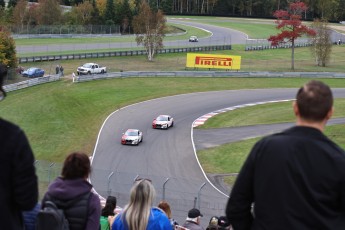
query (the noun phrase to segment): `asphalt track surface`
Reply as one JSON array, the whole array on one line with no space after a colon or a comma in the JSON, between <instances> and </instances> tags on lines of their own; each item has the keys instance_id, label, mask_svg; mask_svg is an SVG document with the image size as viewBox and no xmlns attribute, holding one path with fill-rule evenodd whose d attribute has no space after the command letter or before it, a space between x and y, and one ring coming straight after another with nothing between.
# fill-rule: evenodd
<instances>
[{"instance_id":1,"label":"asphalt track surface","mask_svg":"<svg viewBox=\"0 0 345 230\"><path fill-rule=\"evenodd\" d=\"M247 39L248 35L242 32L235 30L227 28L211 25L204 24L196 22L191 19L185 19L174 18L167 20L170 22L194 27L208 31L212 34L209 37L199 38L199 42L189 42L188 40L164 41L164 47L189 47L198 46L221 45L232 44L230 45L241 44L246 44ZM81 50L88 51L86 50L107 49L112 49L137 48L136 42L115 42L113 43L93 43L71 44L57 44L26 46L17 46L16 49L17 53L25 54L26 53L35 53L65 51L67 50L72 51L74 50L80 52ZM336 42L340 39L344 40L344 35L336 31L332 31L331 38L333 42ZM231 20L226 20L230 23L231 23Z\"/></svg>"},{"instance_id":2,"label":"asphalt track surface","mask_svg":"<svg viewBox=\"0 0 345 230\"><path fill-rule=\"evenodd\" d=\"M91 181L98 193L105 197L110 193L118 197L118 202L121 207L128 202L129 191L136 176L152 179L154 185L157 191L157 202L162 199L163 185L167 178L170 178L165 185L165 199L171 204L173 216L181 223L185 218L189 209L193 207L195 197L200 197L200 203L196 201L196 207L200 207L204 216L202 225L206 227L208 221L212 215L223 215L228 195L223 193L209 182L196 157L194 142L198 142L201 136L194 136L193 122L202 115L232 106L276 100L284 100L294 98L297 89L258 89L256 90L240 90L194 93L161 98L136 104L114 111L105 121L99 133L92 164L93 170ZM138 146L124 146L120 144L121 135L127 128L137 128L143 131L144 141ZM160 114L171 114L175 120L175 126L168 130L156 130L151 127L152 119ZM345 89L334 89L334 95L341 98L345 98ZM208 140L216 140L218 136L208 132ZM229 135L229 143L237 135ZM252 136L252 132L247 131L247 137ZM241 134L241 138L246 135Z\"/></svg>"},{"instance_id":3,"label":"asphalt track surface","mask_svg":"<svg viewBox=\"0 0 345 230\"><path fill-rule=\"evenodd\" d=\"M184 40L170 41L165 41L164 44L165 47L176 47L203 46L214 45L237 44L245 44L247 35L241 32L234 30L221 27L203 24L187 20L169 19L169 22L191 26L195 27L211 32L211 36L204 38L199 38L199 42L189 42L188 39ZM138 48L136 42L115 42L113 43L94 43L72 44L52 44L46 45L24 46L17 46L16 48L17 52L22 54L27 53L33 53L50 52L70 50L81 50L88 51L86 50L107 49Z\"/></svg>"}]
</instances>

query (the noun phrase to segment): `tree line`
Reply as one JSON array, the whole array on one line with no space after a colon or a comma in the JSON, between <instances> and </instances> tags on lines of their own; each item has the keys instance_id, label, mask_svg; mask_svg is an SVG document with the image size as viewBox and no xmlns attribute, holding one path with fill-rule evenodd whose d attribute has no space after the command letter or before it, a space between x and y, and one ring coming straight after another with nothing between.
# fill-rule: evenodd
<instances>
[{"instance_id":1,"label":"tree line","mask_svg":"<svg viewBox=\"0 0 345 230\"><path fill-rule=\"evenodd\" d=\"M0 0L0 22L18 25L56 25L60 24L69 25L121 25L124 31L129 30L133 17L138 14L138 8L141 2L144 1L154 10L160 10L166 15L172 14L183 15L204 15L246 17L252 17L273 18L273 13L277 10L286 10L293 0L29 0L10 0L5 8L5 0ZM325 19L329 21L341 21L345 20L345 0L301 0L308 6L308 10L303 13L303 20L312 20L316 18ZM71 7L71 9L58 7L62 5Z\"/></svg>"}]
</instances>

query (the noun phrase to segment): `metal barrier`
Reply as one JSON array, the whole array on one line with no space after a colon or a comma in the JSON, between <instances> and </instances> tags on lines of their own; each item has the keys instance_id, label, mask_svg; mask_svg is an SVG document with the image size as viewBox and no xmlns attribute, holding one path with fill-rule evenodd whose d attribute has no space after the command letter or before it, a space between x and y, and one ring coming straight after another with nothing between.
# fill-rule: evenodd
<instances>
[{"instance_id":1,"label":"metal barrier","mask_svg":"<svg viewBox=\"0 0 345 230\"><path fill-rule=\"evenodd\" d=\"M83 82L101 79L121 78L132 77L273 77L277 78L282 77L296 77L300 78L304 77L321 78L345 78L345 73L329 72L261 72L225 71L178 71L172 72L150 71L131 71L127 72L117 72L101 74L86 75L76 76L73 80L73 82Z\"/></svg>"},{"instance_id":2,"label":"metal barrier","mask_svg":"<svg viewBox=\"0 0 345 230\"><path fill-rule=\"evenodd\" d=\"M44 77L34 78L29 80L23 81L17 83L6 85L3 87L6 92L14 91L20 89L29 87L45 83L52 82L60 80L61 76L59 75L49 75Z\"/></svg>"},{"instance_id":3,"label":"metal barrier","mask_svg":"<svg viewBox=\"0 0 345 230\"><path fill-rule=\"evenodd\" d=\"M146 50L129 50L127 51L114 51L108 52L86 53L73 54L53 55L44 55L40 56L22 57L18 58L18 63L39 62L47 61L64 60L78 59L95 58L111 57L122 56L133 56L146 55ZM225 50L231 50L231 45L216 45L212 46L195 47L175 48L170 48L162 49L158 50L158 54L169 53L173 53L196 52L206 51Z\"/></svg>"}]
</instances>

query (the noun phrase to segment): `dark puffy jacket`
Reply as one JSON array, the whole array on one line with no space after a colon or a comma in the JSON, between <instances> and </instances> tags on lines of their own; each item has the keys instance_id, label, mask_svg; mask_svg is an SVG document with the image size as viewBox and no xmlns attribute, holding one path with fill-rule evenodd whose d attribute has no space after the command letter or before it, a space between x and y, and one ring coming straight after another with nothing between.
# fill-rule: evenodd
<instances>
[{"instance_id":1,"label":"dark puffy jacket","mask_svg":"<svg viewBox=\"0 0 345 230\"><path fill-rule=\"evenodd\" d=\"M51 195L46 195L45 200L46 201L53 201L56 205L60 209L64 210L65 217L67 218L69 225L70 230L81 230L85 229L88 217L88 212L89 200L92 192L88 192L84 194L71 200L60 200L50 196ZM42 206L43 206L44 209L44 203Z\"/></svg>"},{"instance_id":2,"label":"dark puffy jacket","mask_svg":"<svg viewBox=\"0 0 345 230\"><path fill-rule=\"evenodd\" d=\"M52 197L62 202L57 205L65 206L71 205L75 199L79 200L81 196L86 194L90 194L88 200L86 196L79 202L73 204L71 208L68 208L65 213L67 217L71 223L71 230L78 230L80 229L85 230L98 230L100 223L101 208L100 201L98 196L92 192L92 186L89 182L82 178L74 179L70 180L59 177L54 181L50 184L47 192L44 197L42 201L42 205L43 205L47 197ZM84 228L79 228L84 222L85 220L86 224ZM82 207L86 207L87 213L86 218L84 214L85 209Z\"/></svg>"}]
</instances>

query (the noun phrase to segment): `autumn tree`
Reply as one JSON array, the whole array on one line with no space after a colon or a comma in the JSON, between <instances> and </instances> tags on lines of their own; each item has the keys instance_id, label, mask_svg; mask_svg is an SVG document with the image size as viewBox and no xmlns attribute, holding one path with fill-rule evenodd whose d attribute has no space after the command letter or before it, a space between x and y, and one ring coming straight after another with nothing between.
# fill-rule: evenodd
<instances>
[{"instance_id":1,"label":"autumn tree","mask_svg":"<svg viewBox=\"0 0 345 230\"><path fill-rule=\"evenodd\" d=\"M316 64L319 66L325 67L326 65L329 61L331 54L332 50L331 31L326 20L314 20L312 27L316 32L316 35L311 39L312 43L311 50L315 58Z\"/></svg>"},{"instance_id":2,"label":"autumn tree","mask_svg":"<svg viewBox=\"0 0 345 230\"><path fill-rule=\"evenodd\" d=\"M58 0L39 0L38 12L38 17L37 19L39 24L42 25L54 25L59 24L62 18L62 11Z\"/></svg>"},{"instance_id":3,"label":"autumn tree","mask_svg":"<svg viewBox=\"0 0 345 230\"><path fill-rule=\"evenodd\" d=\"M99 12L99 16L104 19L105 17L106 5L107 1L105 0L96 0L96 4Z\"/></svg>"},{"instance_id":4,"label":"autumn tree","mask_svg":"<svg viewBox=\"0 0 345 230\"><path fill-rule=\"evenodd\" d=\"M89 24L92 18L92 14L93 8L92 3L88 2L90 1L86 1L82 3L81 3L76 6L72 8L72 13L71 11L70 17L72 18L73 24L80 25L85 25Z\"/></svg>"},{"instance_id":5,"label":"autumn tree","mask_svg":"<svg viewBox=\"0 0 345 230\"><path fill-rule=\"evenodd\" d=\"M19 0L15 7L14 6L13 13L13 20L14 24L20 26L22 30L23 29L26 19L28 9L27 6L28 3L27 0Z\"/></svg>"},{"instance_id":6,"label":"autumn tree","mask_svg":"<svg viewBox=\"0 0 345 230\"><path fill-rule=\"evenodd\" d=\"M278 19L274 22L277 24L276 28L281 31L276 35L271 35L268 39L271 43L272 46L276 46L283 43L291 43L291 69L294 70L294 55L295 43L296 39L305 35L314 36L316 31L302 24L301 15L307 10L307 6L302 2L296 2L294 3L290 3L289 10L279 10L275 11L274 16Z\"/></svg>"},{"instance_id":7,"label":"autumn tree","mask_svg":"<svg viewBox=\"0 0 345 230\"><path fill-rule=\"evenodd\" d=\"M140 6L138 15L134 17L133 22L133 29L136 36L136 40L138 45L142 45L146 48L147 56L149 61L153 61L153 57L154 57L157 51L163 47L164 30L166 26L166 20L164 15L161 10L153 11L146 2L147 1L142 1Z\"/></svg>"},{"instance_id":8,"label":"autumn tree","mask_svg":"<svg viewBox=\"0 0 345 230\"><path fill-rule=\"evenodd\" d=\"M1 26L0 27L0 63L2 63L10 67L14 67L13 68L17 66L16 49L14 40L11 35L10 33L5 27Z\"/></svg>"}]
</instances>

